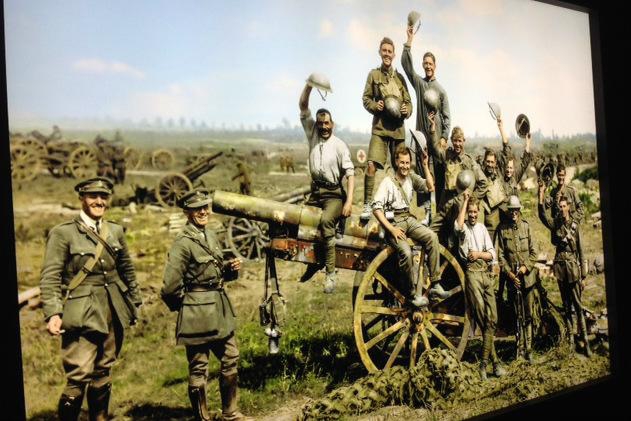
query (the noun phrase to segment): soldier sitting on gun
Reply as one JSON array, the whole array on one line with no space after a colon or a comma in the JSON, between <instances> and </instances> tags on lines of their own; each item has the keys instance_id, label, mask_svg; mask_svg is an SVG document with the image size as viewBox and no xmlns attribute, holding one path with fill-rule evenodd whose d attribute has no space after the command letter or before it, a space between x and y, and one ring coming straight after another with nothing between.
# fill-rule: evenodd
<instances>
[{"instance_id":1,"label":"soldier sitting on gun","mask_svg":"<svg viewBox=\"0 0 631 421\"><path fill-rule=\"evenodd\" d=\"M433 286L430 290L430 296L435 295L444 298L447 294L439 283L439 245L437 235L415 218L409 211L413 192L430 192L434 190L433 178L428 167L428 156L426 151L423 152L423 166L427 179L410 172L411 162L411 151L404 145L399 145L394 154L395 158L396 172L394 176L386 176L379 185L372 204L373 213L377 219L387 231L387 241L397 250L400 268L406 279L405 292L414 306L420 307L428 305L428 298L422 294L421 289L416 289L411 250L408 238L421 243L428 256L428 261L430 280ZM384 210L392 209L394 214L392 224L387 218Z\"/></svg>"},{"instance_id":2,"label":"soldier sitting on gun","mask_svg":"<svg viewBox=\"0 0 631 421\"><path fill-rule=\"evenodd\" d=\"M477 199L471 198L468 190L463 193L464 197L457 220L454 224L454 231L459 240L458 255L461 261L465 263L466 269L465 291L470 307L472 318L482 331L483 338L481 363L479 368L481 379L486 380L487 376L486 369L490 358L493 365L494 374L499 377L506 374L496 354L494 344L494 337L497 321L497 313L494 289L494 278L489 269L492 262L496 261L496 253L486 227L478 221L479 208ZM465 213L467 216L465 224Z\"/></svg>"},{"instance_id":3,"label":"soldier sitting on gun","mask_svg":"<svg viewBox=\"0 0 631 421\"><path fill-rule=\"evenodd\" d=\"M546 213L544 202L545 185L540 181L539 188L539 200L538 211L541 221L551 232L551 241L556 248L553 269L560 291L564 309L564 316L570 345L574 346L573 323L573 309L577 316L578 332L582 338L585 354L591 357L591 351L587 335L586 323L581 300L584 280L587 275L586 261L584 261L579 224L572 218L570 208L570 200L562 195L558 202L560 214L553 218Z\"/></svg>"},{"instance_id":4,"label":"soldier sitting on gun","mask_svg":"<svg viewBox=\"0 0 631 421\"><path fill-rule=\"evenodd\" d=\"M308 106L312 85L321 81L312 81L314 75L311 75L300 96L299 104L301 121L309 144L309 168L312 180L311 187L311 196L306 204L317 206L323 209L321 221L319 227L325 242L325 258L326 270L325 293L331 293L335 290L336 276L335 268L336 262L335 246L336 238L336 226L341 216L347 217L351 214L354 185L354 168L349 149L345 142L333 135L334 122L329 111L325 109L319 109L316 113L317 120L315 122ZM310 264L301 278L301 282L305 282L313 276L320 268L317 264ZM342 183L344 175L348 180L348 191L345 192Z\"/></svg>"},{"instance_id":5,"label":"soldier sitting on gun","mask_svg":"<svg viewBox=\"0 0 631 421\"><path fill-rule=\"evenodd\" d=\"M531 350L532 344L532 322L534 307L534 291L537 278L537 271L534 265L536 258L530 227L527 221L521 217L521 205L518 197L512 194L508 201L507 208L511 218L510 221L504 222L498 227L496 239L497 249L501 272L507 278L509 302L513 305L517 322L516 341L516 355L520 356L525 350L525 357L531 364L533 360ZM523 349L520 345L523 340Z\"/></svg>"}]
</instances>

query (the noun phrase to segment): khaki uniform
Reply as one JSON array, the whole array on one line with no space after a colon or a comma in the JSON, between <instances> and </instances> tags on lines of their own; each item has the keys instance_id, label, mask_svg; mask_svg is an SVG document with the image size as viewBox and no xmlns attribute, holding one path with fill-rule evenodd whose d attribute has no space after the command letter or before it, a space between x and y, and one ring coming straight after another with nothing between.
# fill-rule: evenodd
<instances>
[{"instance_id":1,"label":"khaki uniform","mask_svg":"<svg viewBox=\"0 0 631 421\"><path fill-rule=\"evenodd\" d=\"M110 370L121 348L123 340L123 328L135 323L137 316L136 307L142 304L133 266L127 247L123 228L118 224L103 220L101 231L108 231L105 241L113 254L105 248L93 268L76 288L68 292L68 287L75 275L80 272L88 260L94 256L98 240L93 239L78 217L53 228L48 235L40 284L43 309L46 320L55 315L60 315L64 332L62 339L62 357L67 383L62 396L83 397L85 386L89 384L89 390L107 387L111 384Z\"/></svg>"},{"instance_id":2,"label":"khaki uniform","mask_svg":"<svg viewBox=\"0 0 631 421\"><path fill-rule=\"evenodd\" d=\"M539 205L538 210L541 221L551 232L552 243L556 248L553 270L557 280L563 303L566 325L571 336L573 321L572 315L573 311L577 315L578 333L582 336L584 341L587 342L587 335L586 324L581 299L581 280L587 276L587 268L584 259L579 224L573 220L565 222L561 215L553 219L547 214L544 206Z\"/></svg>"},{"instance_id":3,"label":"khaki uniform","mask_svg":"<svg viewBox=\"0 0 631 421\"><path fill-rule=\"evenodd\" d=\"M251 181L250 172L246 165L239 163L237 165L238 173L232 177L232 181L240 177L239 184L240 193L246 195L251 195Z\"/></svg>"},{"instance_id":4,"label":"khaki uniform","mask_svg":"<svg viewBox=\"0 0 631 421\"><path fill-rule=\"evenodd\" d=\"M527 270L526 275L518 275L521 282L520 291L522 295L524 311L524 320L520 322L524 327L524 335L526 351L530 351L532 339L532 325L534 310L534 287L537 280L537 272L535 266L536 256L529 223L520 217L517 223L510 222L502 223L497 230L496 242L502 279L508 287L508 298L514 309L515 315L519 314L517 306L516 288L513 282L508 277L509 272L516 275L519 268L524 265Z\"/></svg>"},{"instance_id":5,"label":"khaki uniform","mask_svg":"<svg viewBox=\"0 0 631 421\"><path fill-rule=\"evenodd\" d=\"M502 177L501 177L505 194L507 198L513 195L518 196L518 185L531 164L533 157L532 153L524 151L521 158L518 163L514 158L514 172L512 178L506 179L503 175L508 162L512 158L512 150L510 144L504 144L501 152L498 158L498 170Z\"/></svg>"},{"instance_id":6,"label":"khaki uniform","mask_svg":"<svg viewBox=\"0 0 631 421\"><path fill-rule=\"evenodd\" d=\"M551 209L551 217L554 219L558 217L561 213L559 207L559 200L561 196L565 196L568 200L568 204L570 208L570 215L571 219L579 224L581 224L584 218L584 207L581 201L577 190L572 186L566 184L560 188L558 185L553 188L545 201L545 209Z\"/></svg>"},{"instance_id":7,"label":"khaki uniform","mask_svg":"<svg viewBox=\"0 0 631 421\"><path fill-rule=\"evenodd\" d=\"M500 222L501 205L504 205L508 198L505 193L504 183L503 182L499 175L495 174L492 176L488 176L488 190L486 195L481 203L481 207L484 212L484 223L491 237L494 238L495 232Z\"/></svg>"},{"instance_id":8,"label":"khaki uniform","mask_svg":"<svg viewBox=\"0 0 631 421\"><path fill-rule=\"evenodd\" d=\"M381 111L377 110L377 102L391 95L397 97L401 103L406 105L409 111L408 116L412 114L412 104L405 80L401 74L393 67L387 70L381 66L369 72L362 97L364 108L373 115L372 126L372 136L370 142L367 160L383 168L386 162L388 150L388 145L392 147L391 151L395 150L397 145L405 141L405 135L404 118L396 119L389 116L385 108ZM393 162L394 157L390 157Z\"/></svg>"}]
</instances>

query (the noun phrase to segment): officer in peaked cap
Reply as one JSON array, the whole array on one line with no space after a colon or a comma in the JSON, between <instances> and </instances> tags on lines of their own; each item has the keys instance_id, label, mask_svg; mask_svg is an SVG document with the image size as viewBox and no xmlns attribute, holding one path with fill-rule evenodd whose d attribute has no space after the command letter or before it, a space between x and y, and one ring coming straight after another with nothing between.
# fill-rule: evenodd
<instances>
[{"instance_id":1,"label":"officer in peaked cap","mask_svg":"<svg viewBox=\"0 0 631 421\"><path fill-rule=\"evenodd\" d=\"M237 366L239 355L235 334L236 320L234 309L223 287L224 280L234 279L241 266L240 259L224 259L221 245L212 230L208 228L210 196L208 190L201 188L186 192L177 202L189 220L177 236L169 252L164 274L161 297L170 310L178 312L176 331L177 344L185 346L189 370L188 393L196 421L210 420L206 398L206 386L210 351L219 359L221 364L219 382L222 406L222 420L248 420L238 409L237 386Z\"/></svg>"},{"instance_id":2,"label":"officer in peaked cap","mask_svg":"<svg viewBox=\"0 0 631 421\"><path fill-rule=\"evenodd\" d=\"M111 369L122 347L124 327L136 323L137 308L141 303L139 288L135 278L135 271L127 248L123 226L103 219L113 190L113 183L103 176L82 181L75 186L81 202L81 211L77 217L52 228L48 236L40 280L42 302L48 332L52 335L61 337L61 353L67 381L58 404L58 415L61 420L77 420L86 390L90 420L107 420L112 383ZM89 302L91 311L84 311Z\"/></svg>"}]
</instances>

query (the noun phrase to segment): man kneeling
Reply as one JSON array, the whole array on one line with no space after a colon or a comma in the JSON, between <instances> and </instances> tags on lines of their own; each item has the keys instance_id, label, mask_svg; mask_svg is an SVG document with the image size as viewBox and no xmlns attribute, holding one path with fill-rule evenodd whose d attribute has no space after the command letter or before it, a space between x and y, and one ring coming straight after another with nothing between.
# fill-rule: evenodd
<instances>
[{"instance_id":1,"label":"man kneeling","mask_svg":"<svg viewBox=\"0 0 631 421\"><path fill-rule=\"evenodd\" d=\"M416 242L420 242L428 256L428 263L431 282L433 286L430 291L430 295L436 295L444 299L447 294L438 283L439 279L439 245L437 235L413 216L409 211L413 191L424 193L434 191L434 181L428 166L428 154L423 150L422 164L427 180L411 172L411 153L408 147L401 145L395 151L396 172L394 176L385 176L379 186L372 204L373 213L388 233L387 240L398 252L400 269L405 275L407 283L405 292L414 306L420 307L428 305L428 298L415 288L411 248L407 240L408 237ZM386 216L384 209L393 211L394 217L392 224Z\"/></svg>"}]
</instances>

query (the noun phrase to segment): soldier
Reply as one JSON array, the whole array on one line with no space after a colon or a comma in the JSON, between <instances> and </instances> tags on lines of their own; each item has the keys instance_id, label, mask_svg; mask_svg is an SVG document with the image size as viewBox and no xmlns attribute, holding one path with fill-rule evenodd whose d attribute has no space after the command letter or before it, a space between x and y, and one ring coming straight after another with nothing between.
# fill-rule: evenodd
<instances>
[{"instance_id":1,"label":"soldier","mask_svg":"<svg viewBox=\"0 0 631 421\"><path fill-rule=\"evenodd\" d=\"M364 179L364 207L360 217L364 220L369 219L372 212L370 201L372 197L377 166L383 170L385 166L389 149L392 165L394 167L394 152L398 145L405 142L405 133L404 120L410 117L412 110L411 100L404 77L392 65L395 54L394 42L389 37L385 37L380 42L379 53L382 62L381 66L369 72L363 94L363 104L365 109L373 115L372 126L372 134L369 146L367 170Z\"/></svg>"},{"instance_id":2,"label":"soldier","mask_svg":"<svg viewBox=\"0 0 631 421\"><path fill-rule=\"evenodd\" d=\"M293 156L289 155L286 155L285 160L285 167L287 174L288 172L289 174L290 168L292 173L295 173L294 161Z\"/></svg>"},{"instance_id":3,"label":"soldier","mask_svg":"<svg viewBox=\"0 0 631 421\"><path fill-rule=\"evenodd\" d=\"M515 159L513 155L506 135L504 131L502 119L498 115L497 120L498 127L502 140L502 150L498 162L499 173L503 174L503 186L506 197L513 195L518 195L518 185L526 172L533 158L530 152L531 138L531 134L527 133L525 140L525 148L518 166L515 166Z\"/></svg>"},{"instance_id":4,"label":"soldier","mask_svg":"<svg viewBox=\"0 0 631 421\"><path fill-rule=\"evenodd\" d=\"M430 280L433 286L430 290L430 296L437 295L444 298L446 294L439 282L439 245L437 235L419 221L409 212L413 191L420 192L430 192L434 190L434 182L428 166L428 154L424 150L422 163L427 179L410 172L411 162L411 151L404 145L400 145L395 152L396 172L394 176L386 176L379 185L372 206L374 215L388 233L387 240L397 251L399 259L399 265L406 279L406 283L403 287L405 293L415 307L427 306L428 300L416 286L411 249L407 239L411 239L422 244L428 257L428 261ZM386 216L385 211L393 211L392 224Z\"/></svg>"},{"instance_id":5,"label":"soldier","mask_svg":"<svg viewBox=\"0 0 631 421\"><path fill-rule=\"evenodd\" d=\"M534 288L537 278L537 271L535 267L536 256L529 223L521 217L521 205L519 199L516 195L511 195L508 201L507 208L510 215L510 221L502 222L498 228L496 240L498 256L501 272L508 280L508 297L517 318L523 316L523 320L518 320L518 329L523 330L516 333L516 356L522 354L518 338L523 338L525 356L528 362L532 363L532 324L534 308Z\"/></svg>"},{"instance_id":6,"label":"soldier","mask_svg":"<svg viewBox=\"0 0 631 421\"><path fill-rule=\"evenodd\" d=\"M473 192L473 196L480 201L486 194L488 190L488 182L486 177L478 164L469 154L464 151L465 138L464 133L460 127L454 127L451 137L452 147L448 147L440 142L439 134L437 133L434 113L430 113L428 117L430 121L430 128L431 140L434 146L434 150L435 168L444 174L444 187L441 197L437 199L437 213L430 226L434 232L440 232L442 228L443 223L446 213L446 204L454 197L458 194L456 183L458 175L462 170L469 170L473 171L475 182L475 186Z\"/></svg>"},{"instance_id":7,"label":"soldier","mask_svg":"<svg viewBox=\"0 0 631 421\"><path fill-rule=\"evenodd\" d=\"M239 189L241 194L247 195L251 195L251 181L249 168L247 166L244 162L239 161L236 165L237 167L238 173L232 177L233 182L236 178L240 178L239 183Z\"/></svg>"},{"instance_id":8,"label":"soldier","mask_svg":"<svg viewBox=\"0 0 631 421\"><path fill-rule=\"evenodd\" d=\"M484 211L484 224L488 231L491 238L494 238L495 231L500 222L500 206L504 204L508 197L505 192L504 188L504 184L497 168L497 157L495 152L491 149L486 149L484 156L484 173L488 181L488 191L481 202L481 206Z\"/></svg>"},{"instance_id":9,"label":"soldier","mask_svg":"<svg viewBox=\"0 0 631 421\"><path fill-rule=\"evenodd\" d=\"M223 287L224 280L234 280L241 265L240 259L224 260L220 243L208 227L209 207L210 199L208 189L195 189L184 194L177 203L183 209L188 221L184 228L177 236L169 252L164 274L164 283L160 295L171 311L178 311L176 331L177 344L185 346L189 369L188 395L197 421L206 421L210 419L207 408L206 391L208 360L210 351L221 361L219 388L221 396L223 420L249 420L238 409L237 382L238 378L237 367L239 356L235 334L236 318L232 305Z\"/></svg>"},{"instance_id":10,"label":"soldier","mask_svg":"<svg viewBox=\"0 0 631 421\"><path fill-rule=\"evenodd\" d=\"M122 137L119 131L117 129L115 136L112 146L112 163L115 174L115 182L118 184L123 184L125 179L126 173L126 166L125 149L122 143Z\"/></svg>"},{"instance_id":11,"label":"soldier","mask_svg":"<svg viewBox=\"0 0 631 421\"><path fill-rule=\"evenodd\" d=\"M345 142L333 135L334 122L329 111L325 109L319 109L316 113L317 122L313 120L309 106L309 97L312 87L308 80L300 96L299 105L301 122L309 143L309 168L312 180L311 185L311 195L307 204L317 206L323 209L320 225L320 229L325 242L325 256L326 276L324 292L331 293L335 290L336 276L335 268L336 262L335 246L336 236L336 225L341 216L347 217L351 214L354 185L354 167L350 155L350 151ZM321 267L317 264L310 264L301 278L301 282L307 281ZM344 190L342 183L344 175L348 180L348 192Z\"/></svg>"},{"instance_id":12,"label":"soldier","mask_svg":"<svg viewBox=\"0 0 631 421\"><path fill-rule=\"evenodd\" d=\"M553 187L549 195L545 200L545 208L546 210L551 208L551 215L552 219L556 219L561 214L560 205L560 198L565 197L569 206L571 219L578 224L581 224L584 218L584 208L576 188L566 183L566 167L562 164L558 164L556 168L557 185Z\"/></svg>"},{"instance_id":13,"label":"soldier","mask_svg":"<svg viewBox=\"0 0 631 421\"><path fill-rule=\"evenodd\" d=\"M466 274L465 290L470 307L471 316L482 332L483 338L481 362L479 370L482 380L487 380L487 366L490 358L494 373L498 378L506 373L496 354L494 343L494 337L497 320L497 314L494 290L494 279L489 269L492 263L496 261L496 253L487 230L483 224L477 221L479 211L478 200L471 197L470 191L465 191L462 205L459 211L458 217L454 224L454 230L458 240L458 255L466 268ZM465 224L465 213L467 216Z\"/></svg>"},{"instance_id":14,"label":"soldier","mask_svg":"<svg viewBox=\"0 0 631 421\"><path fill-rule=\"evenodd\" d=\"M109 144L107 140L99 135L98 134L94 141L97 147L97 176L101 177L105 177L111 179L115 179L115 172L112 163L112 148Z\"/></svg>"},{"instance_id":15,"label":"soldier","mask_svg":"<svg viewBox=\"0 0 631 421\"><path fill-rule=\"evenodd\" d=\"M441 144L447 144L450 127L450 112L447 94L445 90L436 79L436 60L434 54L428 51L423 55L422 66L425 72L424 78L415 72L411 52L411 48L414 37L414 26L408 26L406 31L407 41L404 45L401 61L403 68L408 79L414 88L417 100L416 129L422 132L427 138L431 138L430 131L430 122L427 116L431 111L435 111L437 130ZM436 191L435 197L440 198L444 184L443 172L437 172L433 162L433 152L430 148L430 169L434 175ZM426 213L427 225L430 221L431 205L431 194L419 198L425 209ZM434 96L438 103L431 102ZM431 142L427 146L433 149Z\"/></svg>"},{"instance_id":16,"label":"soldier","mask_svg":"<svg viewBox=\"0 0 631 421\"><path fill-rule=\"evenodd\" d=\"M59 401L58 414L60 421L77 420L87 386L87 396L90 420L104 420L108 418L108 409L112 384L111 369L122 347L124 327L135 324L137 316L137 307L142 305L134 269L126 244L123 227L104 218L114 184L106 178L96 177L78 183L75 187L81 203L81 213L74 219L56 226L49 232L40 280L41 296L48 333L55 336L61 335L61 353L67 382Z\"/></svg>"},{"instance_id":17,"label":"soldier","mask_svg":"<svg viewBox=\"0 0 631 421\"><path fill-rule=\"evenodd\" d=\"M572 217L569 199L565 196L561 196L558 201L559 213L555 218L547 214L544 203L545 185L539 182L539 190L538 213L542 222L551 232L551 240L556 249L553 270L559 286L564 309L564 316L568 333L569 344L574 345L572 310L577 314L577 329L582 340L585 353L588 357L592 355L587 336L586 323L581 300L581 295L584 285L584 280L587 275L587 266L584 260L579 223Z\"/></svg>"}]
</instances>

